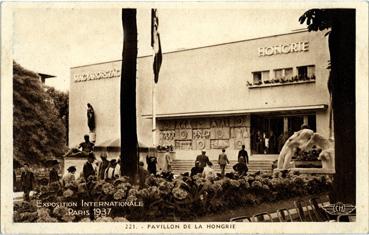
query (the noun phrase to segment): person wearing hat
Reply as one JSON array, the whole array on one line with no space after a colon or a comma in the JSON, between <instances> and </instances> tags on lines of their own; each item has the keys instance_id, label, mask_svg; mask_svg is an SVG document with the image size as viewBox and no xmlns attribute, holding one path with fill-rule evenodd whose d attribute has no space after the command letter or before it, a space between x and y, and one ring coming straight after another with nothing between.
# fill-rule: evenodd
<instances>
[{"instance_id":1,"label":"person wearing hat","mask_svg":"<svg viewBox=\"0 0 369 235\"><path fill-rule=\"evenodd\" d=\"M196 161L199 161L199 166L203 168L207 165L211 164L210 163L210 161L208 157L207 155L206 157L206 151L204 150L202 150L202 154L197 156L196 159Z\"/></svg>"},{"instance_id":2,"label":"person wearing hat","mask_svg":"<svg viewBox=\"0 0 369 235\"><path fill-rule=\"evenodd\" d=\"M99 180L103 180L105 177L105 172L109 165L109 161L107 159L107 154L108 153L104 152L100 155L101 161L99 164L98 171L98 178Z\"/></svg>"},{"instance_id":3,"label":"person wearing hat","mask_svg":"<svg viewBox=\"0 0 369 235\"><path fill-rule=\"evenodd\" d=\"M67 172L62 178L62 184L65 188L66 187L69 185L74 185L76 179L75 178L76 167L74 166L70 166L69 168L68 166Z\"/></svg>"},{"instance_id":4,"label":"person wearing hat","mask_svg":"<svg viewBox=\"0 0 369 235\"><path fill-rule=\"evenodd\" d=\"M94 155L95 154L91 152L88 156L88 160L86 162L83 167L83 175L86 181L87 181L88 177L92 175L95 176L95 171L93 165L92 165L93 163L96 159Z\"/></svg>"}]
</instances>

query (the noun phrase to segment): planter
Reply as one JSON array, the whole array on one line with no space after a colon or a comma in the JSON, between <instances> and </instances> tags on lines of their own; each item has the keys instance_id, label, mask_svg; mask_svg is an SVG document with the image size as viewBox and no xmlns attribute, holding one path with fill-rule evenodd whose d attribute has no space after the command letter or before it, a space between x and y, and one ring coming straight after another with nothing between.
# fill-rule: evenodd
<instances>
[{"instance_id":1,"label":"planter","mask_svg":"<svg viewBox=\"0 0 369 235\"><path fill-rule=\"evenodd\" d=\"M295 167L298 168L322 168L322 164L321 161L317 160L315 161L294 161L295 163Z\"/></svg>"}]
</instances>

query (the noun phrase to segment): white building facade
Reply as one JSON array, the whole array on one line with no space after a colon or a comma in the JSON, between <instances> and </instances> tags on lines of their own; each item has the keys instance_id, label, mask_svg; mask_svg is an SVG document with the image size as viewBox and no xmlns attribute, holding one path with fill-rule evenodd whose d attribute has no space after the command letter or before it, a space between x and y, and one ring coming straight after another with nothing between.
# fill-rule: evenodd
<instances>
[{"instance_id":1,"label":"white building facade","mask_svg":"<svg viewBox=\"0 0 369 235\"><path fill-rule=\"evenodd\" d=\"M186 160L194 159L202 150L206 150L208 156L212 159L216 159L222 148L226 148L229 158L235 159L240 148L244 145L252 158L276 158L278 151L278 138L285 133L291 134L300 129L302 124L306 124L312 129L328 137L329 133L329 96L327 85L329 72L327 68L329 59L328 42L323 32L311 32L302 31L217 45L165 53L156 90L157 129L156 134L157 144L163 146L173 146L175 158ZM82 142L84 134L88 133L86 106L89 102L94 107L96 123L96 146L111 140L118 139L120 135L120 78L121 60L71 68L69 127L69 142L72 147ZM151 94L153 83L152 56L138 57L137 86L137 121L139 142L152 146L152 98Z\"/></svg>"}]
</instances>

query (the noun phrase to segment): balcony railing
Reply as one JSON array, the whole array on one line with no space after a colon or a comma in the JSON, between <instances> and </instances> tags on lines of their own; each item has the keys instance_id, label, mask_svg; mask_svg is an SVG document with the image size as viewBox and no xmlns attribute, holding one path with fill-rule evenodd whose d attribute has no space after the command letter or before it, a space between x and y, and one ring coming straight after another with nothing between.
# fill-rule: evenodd
<instances>
[{"instance_id":1,"label":"balcony railing","mask_svg":"<svg viewBox=\"0 0 369 235\"><path fill-rule=\"evenodd\" d=\"M304 76L298 75L300 76L293 76L289 78L284 77L267 80L251 83L248 80L247 83L248 88L256 88L276 86L289 85L293 84L310 83L314 83L316 79L315 75L308 76Z\"/></svg>"}]
</instances>

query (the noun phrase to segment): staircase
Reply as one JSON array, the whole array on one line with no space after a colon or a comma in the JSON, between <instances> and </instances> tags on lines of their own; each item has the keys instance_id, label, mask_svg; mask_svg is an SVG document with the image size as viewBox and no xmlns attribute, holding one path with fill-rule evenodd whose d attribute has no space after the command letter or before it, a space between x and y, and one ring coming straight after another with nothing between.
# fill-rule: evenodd
<instances>
[{"instance_id":1,"label":"staircase","mask_svg":"<svg viewBox=\"0 0 369 235\"><path fill-rule=\"evenodd\" d=\"M250 160L248 165L248 169L249 169L248 173L254 173L258 171L264 172L267 173L272 173L272 165L273 161L271 160ZM190 172L192 167L194 166L195 161L193 160L174 160L172 163L172 170L174 174L179 174L187 172ZM226 167L225 171L226 173L233 172L233 166L238 162L235 160L231 160L229 164ZM213 169L214 169L216 173L220 173L220 168L216 160L214 160L210 162L214 163L213 164Z\"/></svg>"}]
</instances>

